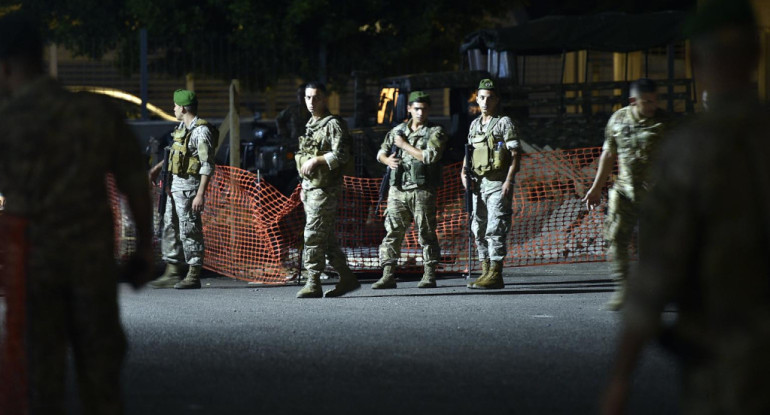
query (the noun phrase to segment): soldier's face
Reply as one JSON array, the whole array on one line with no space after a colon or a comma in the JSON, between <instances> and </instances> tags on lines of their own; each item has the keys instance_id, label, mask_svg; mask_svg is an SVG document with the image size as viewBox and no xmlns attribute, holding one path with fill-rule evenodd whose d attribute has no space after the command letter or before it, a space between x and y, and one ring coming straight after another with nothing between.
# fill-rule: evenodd
<instances>
[{"instance_id":1,"label":"soldier's face","mask_svg":"<svg viewBox=\"0 0 770 415\"><path fill-rule=\"evenodd\" d=\"M305 103L309 112L314 115L323 114L326 110L326 99L325 94L321 91L317 89L313 88L305 88Z\"/></svg>"},{"instance_id":2,"label":"soldier's face","mask_svg":"<svg viewBox=\"0 0 770 415\"><path fill-rule=\"evenodd\" d=\"M176 119L181 121L184 113L184 111L183 107L178 105L175 102L174 107L174 114Z\"/></svg>"},{"instance_id":3,"label":"soldier's face","mask_svg":"<svg viewBox=\"0 0 770 415\"><path fill-rule=\"evenodd\" d=\"M408 106L408 110L413 120L417 121L419 123L423 123L427 120L429 111L429 107L426 103L416 102Z\"/></svg>"},{"instance_id":4,"label":"soldier's face","mask_svg":"<svg viewBox=\"0 0 770 415\"><path fill-rule=\"evenodd\" d=\"M637 106L639 112L645 117L653 117L658 107L657 98L657 94L654 92L640 92L637 96L631 97L633 98L631 104Z\"/></svg>"},{"instance_id":5,"label":"soldier's face","mask_svg":"<svg viewBox=\"0 0 770 415\"><path fill-rule=\"evenodd\" d=\"M493 113L495 110L499 101L496 94L493 91L481 89L482 90L478 90L477 95L476 101L479 107L483 114Z\"/></svg>"}]
</instances>

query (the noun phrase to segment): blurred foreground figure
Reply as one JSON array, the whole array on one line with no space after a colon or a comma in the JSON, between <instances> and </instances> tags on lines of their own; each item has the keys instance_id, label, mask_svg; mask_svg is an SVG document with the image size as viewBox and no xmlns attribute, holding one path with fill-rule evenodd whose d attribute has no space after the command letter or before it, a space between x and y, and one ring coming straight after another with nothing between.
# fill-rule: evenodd
<instances>
[{"instance_id":1,"label":"blurred foreground figure","mask_svg":"<svg viewBox=\"0 0 770 415\"><path fill-rule=\"evenodd\" d=\"M3 125L0 143L0 191L5 197L5 214L27 218L28 224L29 256L27 270L27 339L30 400L30 413L35 414L64 414L66 368L68 347L72 348L82 408L85 414L121 414L122 410L119 380L126 344L120 321L117 300L117 270L113 255L113 218L104 178L111 173L119 190L126 195L137 226L139 255L132 260L134 273L128 276L136 288L149 279L148 265L152 259L151 209L148 183L144 172L139 145L120 112L95 95L69 93L56 81L42 75L42 40L35 30L36 24L15 12L0 19L0 119Z\"/></svg>"},{"instance_id":2,"label":"blurred foreground figure","mask_svg":"<svg viewBox=\"0 0 770 415\"><path fill-rule=\"evenodd\" d=\"M631 277L617 359L603 405L605 415L621 413L625 405L633 369L645 344L657 337L680 358L682 370L682 410L688 414L770 414L770 395L767 390L770 365L770 215L770 113L758 103L751 81L758 55L757 27L748 1L720 0L705 3L690 26L696 72L704 89L708 91L709 111L673 135L661 151L661 159L655 170L656 186L648 196L641 213L640 249L642 254L637 272ZM676 322L667 331L661 321L662 312L668 304L675 304L678 310Z\"/></svg>"}]
</instances>

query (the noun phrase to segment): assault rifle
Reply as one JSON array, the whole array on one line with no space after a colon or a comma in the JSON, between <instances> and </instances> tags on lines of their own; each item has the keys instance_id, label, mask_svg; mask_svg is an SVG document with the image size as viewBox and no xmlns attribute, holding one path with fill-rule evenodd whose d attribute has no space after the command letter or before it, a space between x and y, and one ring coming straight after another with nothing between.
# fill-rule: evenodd
<instances>
[{"instance_id":1,"label":"assault rifle","mask_svg":"<svg viewBox=\"0 0 770 415\"><path fill-rule=\"evenodd\" d=\"M386 196L389 192L390 184L391 167L388 166L384 175L381 182L379 193L379 197L376 208L375 212L379 213L381 203ZM395 154L398 150L397 146L394 143L391 147L390 152L386 154L389 156Z\"/></svg>"},{"instance_id":2,"label":"assault rifle","mask_svg":"<svg viewBox=\"0 0 770 415\"><path fill-rule=\"evenodd\" d=\"M472 231L473 211L473 182L471 173L472 163L472 156L473 148L471 144L465 144L464 165L463 173L466 183L464 197L465 211L467 212L468 234L468 272L465 279L471 279L472 261L473 233Z\"/></svg>"},{"instance_id":3,"label":"assault rifle","mask_svg":"<svg viewBox=\"0 0 770 415\"><path fill-rule=\"evenodd\" d=\"M156 235L161 238L163 228L164 218L167 202L167 190L169 186L170 177L169 170L169 166L170 148L164 148L164 159L158 181L160 188L160 192L158 202L159 224L157 228Z\"/></svg>"}]
</instances>

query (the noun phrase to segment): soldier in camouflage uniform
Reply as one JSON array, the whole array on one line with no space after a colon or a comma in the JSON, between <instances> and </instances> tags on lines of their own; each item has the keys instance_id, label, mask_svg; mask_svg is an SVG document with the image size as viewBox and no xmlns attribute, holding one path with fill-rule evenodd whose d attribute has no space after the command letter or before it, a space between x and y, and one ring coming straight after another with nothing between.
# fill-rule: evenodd
<instances>
[{"instance_id":1,"label":"soldier in camouflage uniform","mask_svg":"<svg viewBox=\"0 0 770 415\"><path fill-rule=\"evenodd\" d=\"M360 284L348 266L347 259L338 244L335 232L335 226L338 200L342 195L343 175L352 173L351 137L345 121L340 117L329 113L325 86L321 83L312 82L305 85L305 103L312 116L306 125L306 133L300 137L299 148L295 158L300 177L302 190L301 195L306 217L306 223L304 231L304 244L303 261L307 274L307 283L297 294L297 298L321 298L324 294L321 287L320 277L326 266L326 258L339 274L340 280L336 287L326 292L325 297L337 297L360 288Z\"/></svg>"},{"instance_id":2,"label":"soldier in camouflage uniform","mask_svg":"<svg viewBox=\"0 0 770 415\"><path fill-rule=\"evenodd\" d=\"M500 289L505 286L501 273L504 259L507 253L506 238L511 226L513 188L516 174L519 169L520 149L516 128L509 117L497 114L499 100L492 80L485 79L480 82L476 99L482 114L472 122L469 130L468 143L473 146L472 160L473 200L473 215L472 230L475 236L479 259L482 265L482 273L476 281L468 284L468 288L477 289ZM468 185L465 173L466 165L464 160L461 178L464 188Z\"/></svg>"},{"instance_id":3,"label":"soldier in camouflage uniform","mask_svg":"<svg viewBox=\"0 0 770 415\"><path fill-rule=\"evenodd\" d=\"M391 170L389 191L385 223L387 234L383 240L379 250L380 263L383 268L383 276L371 286L375 289L396 288L394 270L400 257L401 245L410 222L414 221L418 234L418 239L423 251L424 274L418 285L419 288L436 288L436 270L440 257L440 248L436 232L436 190L441 181L441 167L440 162L446 145L447 137L441 126L428 121L430 102L429 95L421 91L412 91L408 97L411 119L393 128L386 136L377 155L378 161L389 166ZM391 152L393 146L397 147L399 151Z\"/></svg>"},{"instance_id":4,"label":"soldier in camouflage uniform","mask_svg":"<svg viewBox=\"0 0 770 415\"><path fill-rule=\"evenodd\" d=\"M28 247L26 304L30 410L32 414L64 413L68 354L71 346L83 414L119 414L123 412L119 380L126 343L119 316L112 211L105 183L106 175L111 174L118 188L126 197L137 227L138 268L148 269L153 260L151 201L139 144L120 111L102 98L89 94L68 92L57 81L43 76L42 41L33 28L40 26L15 12L0 19L0 116L4 125L0 140L0 190L6 199L5 214L26 218ZM129 276L136 287L149 280L149 272Z\"/></svg>"},{"instance_id":5,"label":"soldier in camouflage uniform","mask_svg":"<svg viewBox=\"0 0 770 415\"><path fill-rule=\"evenodd\" d=\"M618 175L609 194L609 207L605 224L605 238L610 244L609 254L613 259L612 276L618 283L617 289L607 304L609 310L618 310L623 304L630 257L629 248L637 223L639 206L648 189L647 177L650 160L654 157L670 121L668 114L657 106L656 84L652 80L641 78L630 86L630 105L620 109L611 116L605 131L605 139L597 173L593 184L583 199L589 210L599 205L602 190L612 172L616 159L618 163Z\"/></svg>"},{"instance_id":6,"label":"soldier in camouflage uniform","mask_svg":"<svg viewBox=\"0 0 770 415\"><path fill-rule=\"evenodd\" d=\"M200 277L204 256L204 242L201 216L205 203L205 194L210 178L214 174L213 143L218 137L213 137L211 124L197 116L198 97L192 91L180 89L173 94L175 116L181 122L172 134L168 170L171 176L170 196L165 210L161 246L163 258L167 265L164 273L149 285L154 288L201 289ZM150 176L154 180L162 166L162 162L151 169ZM185 264L188 268L185 278L181 279Z\"/></svg>"},{"instance_id":7,"label":"soldier in camouflage uniform","mask_svg":"<svg viewBox=\"0 0 770 415\"><path fill-rule=\"evenodd\" d=\"M693 62L701 87L709 91L709 110L668 137L653 170L656 184L642 205L640 241L641 255L637 270L630 277L616 364L605 397L603 414L622 414L635 368L646 344L659 339L677 355L681 364L681 412L685 414L769 414L768 377L770 370L770 230L770 115L766 106L760 103L752 80L760 52L759 33L750 2L746 0L704 1L691 23ZM663 319L665 310L672 304L677 308L676 319Z\"/></svg>"}]
</instances>

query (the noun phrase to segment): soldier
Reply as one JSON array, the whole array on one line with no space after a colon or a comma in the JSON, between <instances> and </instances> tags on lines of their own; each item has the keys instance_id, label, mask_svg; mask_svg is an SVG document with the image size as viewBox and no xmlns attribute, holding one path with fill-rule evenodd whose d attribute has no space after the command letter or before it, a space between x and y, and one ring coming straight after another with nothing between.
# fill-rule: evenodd
<instances>
[{"instance_id":1,"label":"soldier","mask_svg":"<svg viewBox=\"0 0 770 415\"><path fill-rule=\"evenodd\" d=\"M419 242L423 249L424 274L417 288L436 288L435 272L440 258L440 249L436 232L436 191L441 181L441 167L440 163L447 141L447 137L441 126L430 122L428 118L431 101L429 95L421 91L413 91L408 96L408 109L411 119L393 128L386 136L377 155L377 160L390 167L391 171L385 225L387 234L383 240L379 250L380 263L383 268L383 276L372 285L372 289L391 289L397 287L394 271L400 256L401 245L410 222L414 221L419 237ZM393 146L397 147L399 151L391 152Z\"/></svg>"},{"instance_id":2,"label":"soldier","mask_svg":"<svg viewBox=\"0 0 770 415\"><path fill-rule=\"evenodd\" d=\"M64 413L68 354L71 346L83 414L116 414L123 413L119 379L127 343L120 322L117 294L117 270L114 258L113 216L104 178L110 173L117 187L126 197L136 225L138 254L132 262L140 273L127 276L136 288L150 279L149 266L153 261L151 200L140 146L119 109L94 94L70 93L55 80L44 76L42 60L43 43L35 28L39 25L15 12L0 18L0 119L5 121L0 143L0 191L6 197L4 215L21 216L28 222L26 231L29 254L27 259L26 346L28 350L30 414Z\"/></svg>"},{"instance_id":3,"label":"soldier","mask_svg":"<svg viewBox=\"0 0 770 415\"><path fill-rule=\"evenodd\" d=\"M300 137L299 148L295 158L301 181L301 195L306 217L306 223L304 231L304 243L303 262L307 272L307 283L297 294L297 298L321 298L324 294L321 287L320 277L325 268L327 257L329 262L339 274L340 280L336 287L326 292L325 297L337 297L360 288L360 284L348 266L346 257L338 245L335 230L337 203L342 194L343 175L352 173L351 137L345 121L340 117L329 113L325 86L321 83L311 82L306 85L304 99L308 110L312 116L307 123L305 134Z\"/></svg>"},{"instance_id":4,"label":"soldier","mask_svg":"<svg viewBox=\"0 0 770 415\"><path fill-rule=\"evenodd\" d=\"M633 371L646 345L657 338L678 356L681 369L681 412L685 414L770 414L767 376L770 370L770 266L767 255L770 250L770 115L766 106L759 102L753 81L760 52L759 30L749 0L711 0L700 5L697 16L689 23L693 64L701 87L709 91L709 110L667 138L653 172L658 180L643 204L641 218L640 248L644 254L630 280L615 364L603 404L603 415L623 414L633 376ZM677 307L676 319L663 319L664 311L670 305Z\"/></svg>"},{"instance_id":5,"label":"soldier","mask_svg":"<svg viewBox=\"0 0 770 415\"><path fill-rule=\"evenodd\" d=\"M204 241L202 229L201 215L205 205L205 196L210 177L214 174L213 143L218 137L213 137L211 124L197 116L198 102L195 92L179 89L173 95L175 117L181 122L172 134L168 170L171 176L170 196L163 220L162 245L163 260L167 263L164 273L149 284L154 288L201 289L200 277L204 256ZM150 172L151 181L156 178L162 166L162 161L152 168ZM185 278L181 279L185 265L189 266Z\"/></svg>"},{"instance_id":6,"label":"soldier","mask_svg":"<svg viewBox=\"0 0 770 415\"><path fill-rule=\"evenodd\" d=\"M630 104L614 113L608 122L605 132L605 139L594 183L582 200L590 211L599 205L603 188L612 172L616 159L618 163L618 175L609 194L609 208L605 223L605 238L610 244L609 254L613 259L612 277L619 283L607 305L608 310L617 310L623 305L629 266L629 248L637 223L639 206L649 188L646 179L650 162L654 156L670 120L668 114L657 106L657 85L651 79L641 78L630 85Z\"/></svg>"},{"instance_id":7,"label":"soldier","mask_svg":"<svg viewBox=\"0 0 770 415\"><path fill-rule=\"evenodd\" d=\"M499 101L493 81L489 79L482 79L479 84L476 100L481 110L481 115L472 122L469 130L468 143L473 146L472 162L473 182L473 215L472 230L475 236L479 259L482 265L482 273L476 281L468 284L468 288L477 289L500 289L505 286L501 273L504 259L507 253L506 238L511 226L512 206L512 196L516 173L519 169L520 149L516 129L510 118L497 113ZM463 186L467 188L468 184L465 173L466 161L464 161L461 176Z\"/></svg>"}]
</instances>

